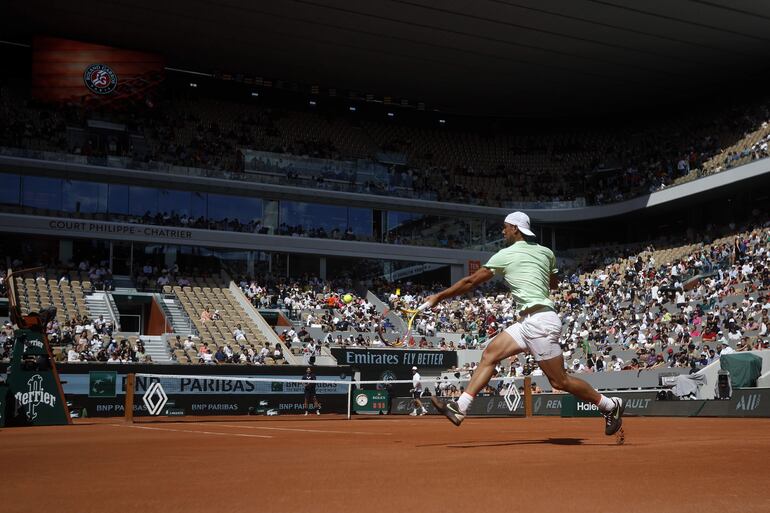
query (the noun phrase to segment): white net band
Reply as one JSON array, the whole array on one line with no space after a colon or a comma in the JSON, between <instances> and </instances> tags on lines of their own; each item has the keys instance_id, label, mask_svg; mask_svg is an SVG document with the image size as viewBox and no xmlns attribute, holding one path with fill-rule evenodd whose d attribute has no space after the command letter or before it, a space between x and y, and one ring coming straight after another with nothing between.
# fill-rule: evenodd
<instances>
[{"instance_id":1,"label":"white net band","mask_svg":"<svg viewBox=\"0 0 770 513\"><path fill-rule=\"evenodd\" d=\"M135 416L181 415L260 414L300 413L307 410L311 402L316 409L322 408L329 412L343 413L350 417L353 411L359 412L360 395L371 395L372 391L381 391L387 394L388 413L394 398L423 399L428 404L427 396L434 395L451 399L459 397L470 379L452 378L427 378L417 385L411 380L355 380L350 376L324 376L319 379L307 380L292 376L277 376L271 377L186 375L137 373L134 379L133 402L130 406ZM511 412L519 408L521 400L520 387L522 378L493 378L480 392L478 396L499 397Z\"/></svg>"}]
</instances>

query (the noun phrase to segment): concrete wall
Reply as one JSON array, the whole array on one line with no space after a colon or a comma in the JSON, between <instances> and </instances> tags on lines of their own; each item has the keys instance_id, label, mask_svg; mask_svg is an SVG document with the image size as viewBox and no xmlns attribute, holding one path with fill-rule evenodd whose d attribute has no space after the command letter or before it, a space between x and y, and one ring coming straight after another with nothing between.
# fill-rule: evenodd
<instances>
[{"instance_id":1,"label":"concrete wall","mask_svg":"<svg viewBox=\"0 0 770 513\"><path fill-rule=\"evenodd\" d=\"M331 256L414 261L430 263L451 264L461 269L468 260L486 260L492 253L483 251L452 249L301 237L294 237L149 225L5 213L0 213L0 232L44 235L61 238L76 237L93 239L147 242L158 244L200 246Z\"/></svg>"},{"instance_id":2,"label":"concrete wall","mask_svg":"<svg viewBox=\"0 0 770 513\"><path fill-rule=\"evenodd\" d=\"M690 369L656 369L648 371L626 371L585 374L574 375L587 382L600 391L611 390L626 390L660 388L661 375L687 374ZM538 385L544 392L551 392L553 389L545 376L532 376L532 382ZM440 377L447 376L451 382L459 381L454 372L443 372ZM464 377L465 373L461 373L460 380L467 381ZM523 378L516 378L518 384L520 385ZM432 387L433 383L428 381L428 386Z\"/></svg>"}]
</instances>

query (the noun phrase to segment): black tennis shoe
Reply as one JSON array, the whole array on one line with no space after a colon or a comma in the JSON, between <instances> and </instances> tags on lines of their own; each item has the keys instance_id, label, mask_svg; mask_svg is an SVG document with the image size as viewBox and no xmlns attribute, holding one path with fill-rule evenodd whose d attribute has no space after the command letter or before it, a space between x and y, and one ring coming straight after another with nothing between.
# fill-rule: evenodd
<instances>
[{"instance_id":1,"label":"black tennis shoe","mask_svg":"<svg viewBox=\"0 0 770 513\"><path fill-rule=\"evenodd\" d=\"M456 426L460 426L465 416L459 409L458 404L454 401L448 401L445 403L440 400L435 396L431 396L431 401L433 405L437 410L437 411L445 416Z\"/></svg>"},{"instance_id":2,"label":"black tennis shoe","mask_svg":"<svg viewBox=\"0 0 770 513\"><path fill-rule=\"evenodd\" d=\"M622 418L625 407L624 401L618 397L612 397L611 400L615 403L615 407L610 412L603 414L606 422L605 430L605 434L609 436L615 434L622 426Z\"/></svg>"}]
</instances>

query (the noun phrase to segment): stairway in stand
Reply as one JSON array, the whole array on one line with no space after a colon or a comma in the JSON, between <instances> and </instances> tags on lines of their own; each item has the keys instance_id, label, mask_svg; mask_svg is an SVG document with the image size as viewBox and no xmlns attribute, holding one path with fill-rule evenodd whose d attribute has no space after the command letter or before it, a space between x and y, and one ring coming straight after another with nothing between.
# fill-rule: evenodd
<instances>
[{"instance_id":1,"label":"stairway in stand","mask_svg":"<svg viewBox=\"0 0 770 513\"><path fill-rule=\"evenodd\" d=\"M142 335L141 338L144 343L146 354L150 356L154 363L173 363L170 356L167 345L163 340L163 336L154 336Z\"/></svg>"},{"instance_id":2,"label":"stairway in stand","mask_svg":"<svg viewBox=\"0 0 770 513\"><path fill-rule=\"evenodd\" d=\"M106 320L110 320L113 326L117 326L118 324L112 314L108 305L109 298L107 293L98 291L85 296L85 299L88 310L92 319L97 319L101 316Z\"/></svg>"},{"instance_id":3,"label":"stairway in stand","mask_svg":"<svg viewBox=\"0 0 770 513\"><path fill-rule=\"evenodd\" d=\"M195 334L194 330L194 326L178 299L164 295L162 295L162 305L168 321L171 325L175 334L182 336L182 338L186 338L187 335Z\"/></svg>"}]
</instances>

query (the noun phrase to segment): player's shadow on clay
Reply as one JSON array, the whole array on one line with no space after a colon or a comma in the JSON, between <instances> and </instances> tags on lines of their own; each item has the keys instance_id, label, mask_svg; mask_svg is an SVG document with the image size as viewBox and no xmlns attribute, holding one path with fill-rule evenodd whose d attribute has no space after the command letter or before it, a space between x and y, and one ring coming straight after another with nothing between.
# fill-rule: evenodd
<instances>
[{"instance_id":1,"label":"player's shadow on clay","mask_svg":"<svg viewBox=\"0 0 770 513\"><path fill-rule=\"evenodd\" d=\"M479 448L505 446L526 445L535 445L544 444L568 446L573 445L583 445L584 439L578 438L545 438L547 439L531 440L499 441L473 442L459 443L443 443L420 445L416 447L443 446L450 448L461 448L465 449L472 448Z\"/></svg>"}]
</instances>

